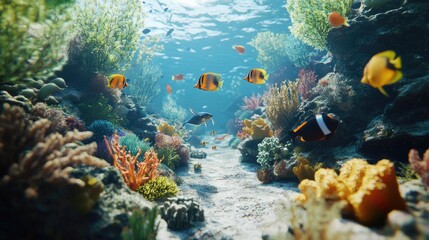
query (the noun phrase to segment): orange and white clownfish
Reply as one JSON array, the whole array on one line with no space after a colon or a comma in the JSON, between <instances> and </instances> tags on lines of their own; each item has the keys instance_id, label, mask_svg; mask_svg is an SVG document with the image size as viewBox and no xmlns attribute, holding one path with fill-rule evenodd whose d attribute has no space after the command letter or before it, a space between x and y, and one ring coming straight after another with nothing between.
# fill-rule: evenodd
<instances>
[{"instance_id":1,"label":"orange and white clownfish","mask_svg":"<svg viewBox=\"0 0 429 240\"><path fill-rule=\"evenodd\" d=\"M340 122L341 122L335 115L330 113L331 114L317 114L312 118L310 120L306 121L293 130L289 132L289 133L294 140L298 136L300 136L300 140L304 142L307 141L319 141L324 140L332 136L336 131Z\"/></svg>"}]
</instances>

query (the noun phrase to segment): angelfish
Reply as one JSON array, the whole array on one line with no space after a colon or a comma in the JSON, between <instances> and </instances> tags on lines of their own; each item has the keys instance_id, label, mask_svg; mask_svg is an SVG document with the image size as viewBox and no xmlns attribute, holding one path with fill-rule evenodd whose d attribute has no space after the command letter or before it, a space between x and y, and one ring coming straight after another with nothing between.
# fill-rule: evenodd
<instances>
[{"instance_id":1,"label":"angelfish","mask_svg":"<svg viewBox=\"0 0 429 240\"><path fill-rule=\"evenodd\" d=\"M207 124L206 122L211 119L211 120L214 126L214 121L212 117L213 115L209 113L205 112L199 112L197 113L195 112L191 109L189 109L193 115L190 119L183 124L183 125L188 124L196 125L200 125L204 123L207 128Z\"/></svg>"},{"instance_id":2,"label":"angelfish","mask_svg":"<svg viewBox=\"0 0 429 240\"><path fill-rule=\"evenodd\" d=\"M340 122L334 114L317 114L312 118L310 120L306 121L293 130L289 132L289 133L294 140L298 136L300 136L300 140L304 142L307 141L320 141L330 137L334 135L337 129Z\"/></svg>"}]
</instances>

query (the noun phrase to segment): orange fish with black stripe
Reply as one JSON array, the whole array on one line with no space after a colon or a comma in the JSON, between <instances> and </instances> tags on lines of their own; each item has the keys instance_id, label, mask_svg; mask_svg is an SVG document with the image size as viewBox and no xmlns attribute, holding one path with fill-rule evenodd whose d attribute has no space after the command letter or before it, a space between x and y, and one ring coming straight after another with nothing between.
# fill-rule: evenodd
<instances>
[{"instance_id":1,"label":"orange fish with black stripe","mask_svg":"<svg viewBox=\"0 0 429 240\"><path fill-rule=\"evenodd\" d=\"M223 85L222 77L220 74L211 72L209 72L201 75L198 81L194 86L194 88L197 88L206 91L218 91Z\"/></svg>"},{"instance_id":2,"label":"orange fish with black stripe","mask_svg":"<svg viewBox=\"0 0 429 240\"><path fill-rule=\"evenodd\" d=\"M300 136L300 140L304 142L307 141L319 141L324 140L334 135L337 129L340 122L334 114L317 114L312 118L310 120L306 121L293 130L289 132L289 133L294 140L298 136Z\"/></svg>"},{"instance_id":3,"label":"orange fish with black stripe","mask_svg":"<svg viewBox=\"0 0 429 240\"><path fill-rule=\"evenodd\" d=\"M128 86L125 76L121 74L114 74L109 76L108 83L107 87L109 88L113 88L120 89L120 90Z\"/></svg>"},{"instance_id":4,"label":"orange fish with black stripe","mask_svg":"<svg viewBox=\"0 0 429 240\"><path fill-rule=\"evenodd\" d=\"M254 68L250 70L244 79L245 80L251 83L256 84L265 84L269 77L269 74L267 74L266 70L259 68Z\"/></svg>"}]
</instances>

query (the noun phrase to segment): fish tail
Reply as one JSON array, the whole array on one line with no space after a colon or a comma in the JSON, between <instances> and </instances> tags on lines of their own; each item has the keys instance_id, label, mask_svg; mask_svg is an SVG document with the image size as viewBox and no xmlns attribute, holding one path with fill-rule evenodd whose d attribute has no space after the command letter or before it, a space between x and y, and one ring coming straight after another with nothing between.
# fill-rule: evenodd
<instances>
[{"instance_id":1,"label":"fish tail","mask_svg":"<svg viewBox=\"0 0 429 240\"><path fill-rule=\"evenodd\" d=\"M265 82L267 80L268 80L270 74L266 74L264 77Z\"/></svg>"},{"instance_id":2,"label":"fish tail","mask_svg":"<svg viewBox=\"0 0 429 240\"><path fill-rule=\"evenodd\" d=\"M174 80L175 76L173 74L171 80Z\"/></svg>"},{"instance_id":3,"label":"fish tail","mask_svg":"<svg viewBox=\"0 0 429 240\"><path fill-rule=\"evenodd\" d=\"M351 27L350 26L348 22L348 18L344 18L344 22L343 25L347 27Z\"/></svg>"},{"instance_id":4,"label":"fish tail","mask_svg":"<svg viewBox=\"0 0 429 240\"><path fill-rule=\"evenodd\" d=\"M381 93L387 97L389 97L388 93L381 87L378 88L378 89Z\"/></svg>"},{"instance_id":5,"label":"fish tail","mask_svg":"<svg viewBox=\"0 0 429 240\"><path fill-rule=\"evenodd\" d=\"M220 89L223 85L223 82L225 81L220 81L219 83L219 87Z\"/></svg>"}]
</instances>

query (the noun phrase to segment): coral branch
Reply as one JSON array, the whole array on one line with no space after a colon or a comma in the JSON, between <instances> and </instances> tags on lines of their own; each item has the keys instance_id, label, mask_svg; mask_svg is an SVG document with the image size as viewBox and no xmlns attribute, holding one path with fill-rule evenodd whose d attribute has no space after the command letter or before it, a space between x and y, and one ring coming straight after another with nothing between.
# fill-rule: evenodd
<instances>
[{"instance_id":1,"label":"coral branch","mask_svg":"<svg viewBox=\"0 0 429 240\"><path fill-rule=\"evenodd\" d=\"M248 110L253 111L257 109L258 107L262 105L262 96L259 94L256 95L254 94L253 93L251 97L247 97L247 96L243 98L244 104L241 108L243 110Z\"/></svg>"},{"instance_id":2,"label":"coral branch","mask_svg":"<svg viewBox=\"0 0 429 240\"><path fill-rule=\"evenodd\" d=\"M411 149L409 153L409 161L414 172L418 174L421 177L422 181L426 188L428 188L429 186L429 148L428 148L423 155L423 159L420 158L419 155L418 151L414 149Z\"/></svg>"}]
</instances>

